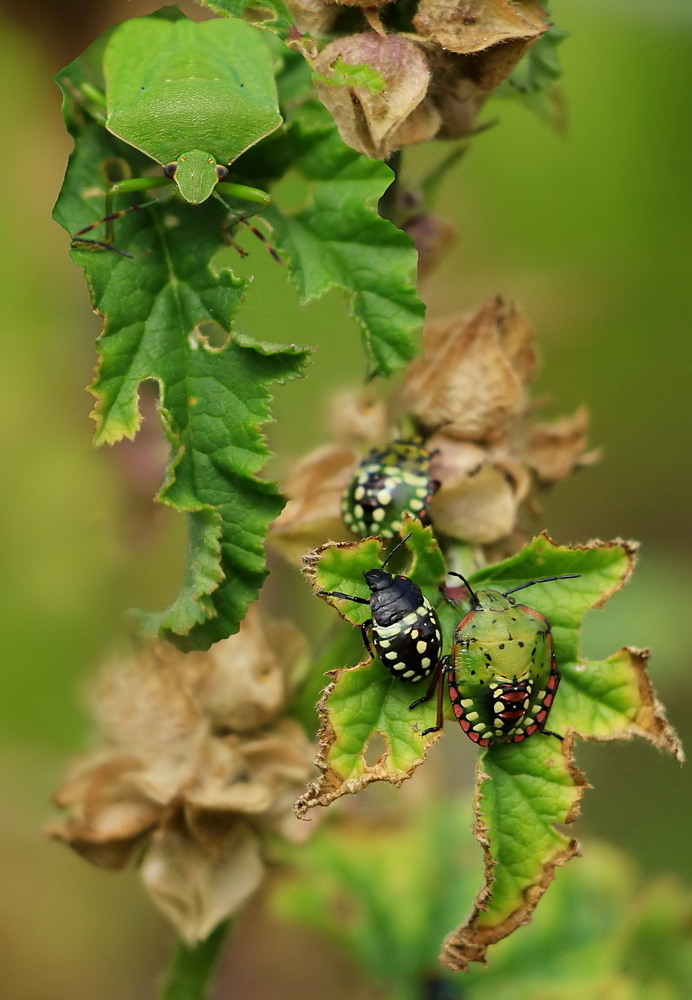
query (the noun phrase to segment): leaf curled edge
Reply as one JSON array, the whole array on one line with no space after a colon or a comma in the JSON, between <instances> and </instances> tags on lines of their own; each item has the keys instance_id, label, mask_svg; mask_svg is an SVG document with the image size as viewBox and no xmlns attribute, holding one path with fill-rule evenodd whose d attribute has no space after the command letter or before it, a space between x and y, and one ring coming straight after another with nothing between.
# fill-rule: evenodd
<instances>
[{"instance_id":1,"label":"leaf curled edge","mask_svg":"<svg viewBox=\"0 0 692 1000\"><path fill-rule=\"evenodd\" d=\"M439 731L421 740L420 730L426 726L419 719L409 717L409 704L423 693L427 680L412 688L392 678L376 660L367 659L354 666L337 668L326 673L330 680L317 705L320 725L315 765L321 773L294 805L297 815L304 818L308 809L318 805L325 806L345 794L353 794L374 781L387 781L398 786L425 760L427 749L442 736ZM361 574L362 566L370 567L380 561L381 541L371 538L359 542L329 542L303 557L303 571L317 594L323 587L318 575L323 557L331 565L322 574L329 574L329 589L366 593ZM369 617L369 608L359 604L340 606L339 599L325 598L353 628ZM366 758L378 736L385 746L374 763L369 763ZM417 539L413 538L412 553L414 560L411 572L417 575L425 570L417 564ZM429 529L414 525L413 534L422 536L420 544L430 535ZM353 555L352 565L340 559L342 554ZM428 710L431 725L435 707L431 704Z\"/></svg>"},{"instance_id":2,"label":"leaf curled edge","mask_svg":"<svg viewBox=\"0 0 692 1000\"><path fill-rule=\"evenodd\" d=\"M606 660L603 665L620 669L620 689L631 693L631 709L629 713L621 712L620 716L599 727L582 728L578 724L571 727L580 738L603 742L628 739L638 737L646 740L661 751L671 754L682 764L686 760L680 739L668 720L664 709L647 674L647 667L651 650L627 646L618 651ZM601 664L592 664L586 661L584 667L598 668ZM559 718L558 712L554 718Z\"/></svg>"},{"instance_id":3,"label":"leaf curled edge","mask_svg":"<svg viewBox=\"0 0 692 1000\"><path fill-rule=\"evenodd\" d=\"M530 921L536 905L554 877L556 869L580 853L579 842L560 833L550 824L555 847L543 858L534 878L524 888L520 905L500 919L494 919L491 912L495 882L495 869L499 861L493 856L494 844L490 826L483 817L483 792L487 783L492 781L492 777L482 769L486 755L478 760L476 780L474 835L483 849L485 869L485 884L476 897L471 915L461 924L445 937L439 959L444 966L453 971L465 971L471 962L486 963L486 953L489 946L499 941ZM565 774L572 786L571 803L562 821L567 825L578 817L580 800L584 789L589 787L584 775L574 764L573 755L574 738L568 735L560 746Z\"/></svg>"},{"instance_id":4,"label":"leaf curled edge","mask_svg":"<svg viewBox=\"0 0 692 1000\"><path fill-rule=\"evenodd\" d=\"M424 741L420 740L417 732L412 728L412 741L418 740L415 750L407 755L405 749L395 746L390 734L377 726L368 731L362 745L344 753L338 732L332 721L332 710L329 703L341 681L350 679L349 675L366 674L373 661L366 661L354 667L339 668L326 674L330 679L317 705L320 727L317 737L318 749L314 764L321 773L296 802L294 808L297 816L303 819L310 808L327 805L344 795L355 794L374 781L386 781L399 787L425 759L427 748L439 739L441 732L434 733ZM365 760L371 738L380 735L385 747L375 763L368 764ZM405 692L402 699L407 703L411 700L411 693ZM397 766L395 757L402 759L402 764ZM352 759L352 764L345 763Z\"/></svg>"}]
</instances>

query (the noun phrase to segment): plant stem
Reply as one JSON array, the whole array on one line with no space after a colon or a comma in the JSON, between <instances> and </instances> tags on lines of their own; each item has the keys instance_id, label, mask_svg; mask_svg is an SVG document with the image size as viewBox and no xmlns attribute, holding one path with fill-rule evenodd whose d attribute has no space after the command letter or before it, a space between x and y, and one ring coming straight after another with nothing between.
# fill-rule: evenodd
<instances>
[{"instance_id":1,"label":"plant stem","mask_svg":"<svg viewBox=\"0 0 692 1000\"><path fill-rule=\"evenodd\" d=\"M181 940L179 941L170 966L160 990L157 1000L205 1000L212 975L230 927L230 920L222 923L204 940L195 947L191 947Z\"/></svg>"}]
</instances>

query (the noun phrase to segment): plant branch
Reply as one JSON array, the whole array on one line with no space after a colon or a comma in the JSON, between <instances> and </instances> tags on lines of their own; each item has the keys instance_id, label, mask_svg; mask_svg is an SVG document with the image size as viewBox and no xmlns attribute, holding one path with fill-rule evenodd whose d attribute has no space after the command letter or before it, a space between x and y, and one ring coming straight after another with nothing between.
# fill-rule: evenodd
<instances>
[{"instance_id":1,"label":"plant branch","mask_svg":"<svg viewBox=\"0 0 692 1000\"><path fill-rule=\"evenodd\" d=\"M181 940L179 941L168 972L158 995L158 1000L205 1000L210 982L231 924L229 920L217 926L209 936L195 947L191 947Z\"/></svg>"}]
</instances>

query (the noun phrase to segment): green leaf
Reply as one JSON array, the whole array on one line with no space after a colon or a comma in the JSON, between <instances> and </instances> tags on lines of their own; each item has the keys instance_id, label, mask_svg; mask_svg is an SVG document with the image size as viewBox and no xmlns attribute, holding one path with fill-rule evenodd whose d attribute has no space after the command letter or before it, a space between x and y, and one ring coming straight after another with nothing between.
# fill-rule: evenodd
<instances>
[{"instance_id":1,"label":"green leaf","mask_svg":"<svg viewBox=\"0 0 692 1000\"><path fill-rule=\"evenodd\" d=\"M96 444L111 443L136 434L140 423L137 394L140 382L152 378L159 385L161 418L171 446L171 459L159 500L189 514L190 527L186 569L180 593L168 611L143 617L146 632L167 635L187 648L201 648L236 631L248 605L255 599L266 573L263 545L267 527L284 505L275 486L255 476L269 456L259 426L269 419L270 384L300 375L308 351L251 341L229 331L244 287L228 270L212 270L209 265L218 246L225 210L214 200L192 207L175 198L120 218L115 242L133 256L132 260L101 248L73 250L73 259L85 268L94 307L104 318L104 330L98 342L99 366L91 390L95 397ZM115 138L93 121L72 113L69 119L78 137L54 218L72 234L103 214L107 171L115 164L138 173L149 160ZM69 66L61 80L69 107L80 77ZM216 330L226 342L222 347L210 347L206 336Z\"/></svg>"},{"instance_id":2,"label":"green leaf","mask_svg":"<svg viewBox=\"0 0 692 1000\"><path fill-rule=\"evenodd\" d=\"M137 396L139 383L150 378L159 384L161 418L171 446L171 462L158 499L189 515L188 557L180 593L166 612L141 616L146 632L176 637L185 648L203 647L234 632L266 576L263 542L268 525L284 506L275 486L256 477L268 455L259 427L269 419L269 384L300 376L309 351L252 341L231 330L245 285L227 269L210 267L228 217L226 208L214 197L194 207L166 194L149 203L142 193L118 196L116 208L141 207L116 219L114 250L104 247L105 231L90 231L72 257L85 268L94 307L105 319L99 345L99 368L91 389L95 397L96 444L111 443L136 434L140 423ZM312 186L302 211L294 214L273 206L266 216L277 230L276 244L289 257L289 269L307 301L338 283L352 295L354 312L363 325L371 372L392 372L412 355L411 333L420 328L424 309L411 282L416 255L407 237L377 215L377 199L391 179L391 171L344 146L324 109L302 104L295 120L233 164L232 179L244 184L275 183L294 165ZM149 158L107 132L97 94L103 83L100 65L103 37L60 74L64 114L75 145L54 218L72 235L106 214L106 192L113 180L161 174ZM279 80L282 99L295 101L301 82L308 79L303 60L287 51Z\"/></svg>"},{"instance_id":3,"label":"green leaf","mask_svg":"<svg viewBox=\"0 0 692 1000\"><path fill-rule=\"evenodd\" d=\"M470 917L446 938L441 961L453 970L466 969L471 961L484 961L487 947L530 920L535 905L554 875L554 870L575 854L579 846L556 829L556 824L567 824L576 817L584 779L573 763L573 734L594 739L623 739L638 735L682 760L682 750L645 674L646 653L625 649L599 664L583 660L578 655L578 632L585 611L600 606L622 586L632 571L637 546L622 542L594 542L582 547L557 546L543 533L516 556L474 575L471 586L488 585L503 591L546 576L579 573L579 578L536 585L517 598L545 616L551 626L561 681L549 721L549 728L567 738L561 744L555 737L538 734L520 743L489 746L478 763L476 834L485 853L486 884Z\"/></svg>"},{"instance_id":4,"label":"green leaf","mask_svg":"<svg viewBox=\"0 0 692 1000\"><path fill-rule=\"evenodd\" d=\"M572 763L571 744L558 742L554 737L539 737L516 744L500 744L488 749L478 761L475 835L484 848L486 886L476 900L471 916L445 939L441 960L448 967L456 971L467 968L471 961L483 962L488 945L501 939L528 921L536 904L552 879L555 868L563 864L578 852L578 843L555 829L555 823L567 823L574 817L585 780Z\"/></svg>"},{"instance_id":5,"label":"green leaf","mask_svg":"<svg viewBox=\"0 0 692 1000\"><path fill-rule=\"evenodd\" d=\"M310 840L291 850L291 867L298 871L275 890L274 904L283 918L309 927L321 938L328 937L377 984L381 993L404 1000L436 995L476 1000L575 1000L582 998L686 997L692 971L692 944L689 933L692 904L690 888L667 876L644 882L628 856L598 842L587 842L578 864L561 870L531 922L521 933L496 945L487 967L470 968L461 980L435 968L439 940L473 890L474 843L468 831L471 803L454 797L441 800L419 788L410 808L374 820L367 810L357 810L321 827Z\"/></svg>"},{"instance_id":6,"label":"green leaf","mask_svg":"<svg viewBox=\"0 0 692 1000\"><path fill-rule=\"evenodd\" d=\"M552 628L557 665L562 677L548 726L566 739L538 733L520 743L491 745L483 753L478 767L476 834L485 852L486 883L471 916L446 938L442 961L453 970L465 969L471 961L483 961L487 947L527 922L556 869L577 851L577 843L555 827L574 820L584 782L571 757L574 738L623 739L637 735L682 759L682 750L645 675L646 653L628 648L597 664L579 658L578 633L585 612L601 605L625 583L633 568L636 546L622 542L594 542L582 547L557 546L544 533L515 556L476 573L469 582L474 590L484 587L505 592L545 577L579 574L578 578L538 583L514 598L544 615ZM409 686L387 674L376 660L335 671L320 704L322 724L317 764L323 774L297 804L299 812L357 790L374 779L400 783L422 761L426 748L439 734L421 740L417 733L433 724L434 706L429 702L409 713L407 706L424 692L427 682ZM367 597L362 572L381 563L383 556L375 538L356 544L329 545L316 552L306 567L317 589ZM406 572L438 610L444 633L443 653L449 652L456 626L465 613L465 606L452 608L440 598L439 587L444 578L444 561L430 530L411 520L405 529L413 534L406 547L416 555ZM368 620L369 608L341 599L327 598L352 625ZM366 760L368 742L377 732L384 738L386 750L373 765Z\"/></svg>"},{"instance_id":7,"label":"green leaf","mask_svg":"<svg viewBox=\"0 0 692 1000\"><path fill-rule=\"evenodd\" d=\"M560 87L558 82L563 74L558 49L568 34L552 23L548 30L532 45L507 79L496 92L499 96L516 98L549 124L557 128L562 127L564 118L564 104Z\"/></svg>"},{"instance_id":8,"label":"green leaf","mask_svg":"<svg viewBox=\"0 0 692 1000\"><path fill-rule=\"evenodd\" d=\"M368 658L355 667L333 670L319 706L322 725L318 736L320 750L316 763L322 773L296 805L300 815L315 804L325 805L344 794L355 792L373 781L384 780L399 784L423 761L428 746L438 738L438 733L421 739L421 731L435 724L435 704L431 701L410 712L409 705L425 694L429 680L409 685L394 678L377 658ZM383 562L384 554L377 539L370 538L358 543L331 543L316 551L306 562L306 571L317 591L337 591L359 597L370 596L362 574ZM405 547L414 558L405 574L417 583L433 606L443 601L438 586L444 576L444 561L430 530L414 519L408 519L401 534L412 533ZM350 624L358 626L370 618L370 607L338 598L325 597ZM373 747L378 756L372 762Z\"/></svg>"},{"instance_id":9,"label":"green leaf","mask_svg":"<svg viewBox=\"0 0 692 1000\"><path fill-rule=\"evenodd\" d=\"M293 54L288 54L277 82L287 125L247 152L233 164L233 180L265 186L272 193L272 203L261 215L271 226L271 242L286 255L290 275L305 304L336 287L343 289L350 301L351 312L362 327L369 376L390 375L410 361L415 351L413 339L421 333L425 310L416 290L416 252L409 237L377 213L378 202L394 178L390 168L353 150L342 142L330 114L317 102L304 100L295 108L296 90L309 79ZM298 204L294 204L296 188L300 193Z\"/></svg>"},{"instance_id":10,"label":"green leaf","mask_svg":"<svg viewBox=\"0 0 692 1000\"><path fill-rule=\"evenodd\" d=\"M287 6L280 0L197 0L201 5L218 14L241 18L270 29L284 38L293 26L293 22Z\"/></svg>"},{"instance_id":11,"label":"green leaf","mask_svg":"<svg viewBox=\"0 0 692 1000\"><path fill-rule=\"evenodd\" d=\"M313 106L301 110L301 118L292 127L295 156L290 166L308 188L302 205L293 211L274 204L263 214L272 225L275 244L288 255L290 273L305 303L336 287L342 288L350 299L351 311L363 329L363 342L371 377L391 374L410 361L414 353L412 338L421 332L425 311L415 287L416 253L408 236L377 214L377 203L393 179L393 172L382 162L365 157L343 143L325 110Z\"/></svg>"}]
</instances>

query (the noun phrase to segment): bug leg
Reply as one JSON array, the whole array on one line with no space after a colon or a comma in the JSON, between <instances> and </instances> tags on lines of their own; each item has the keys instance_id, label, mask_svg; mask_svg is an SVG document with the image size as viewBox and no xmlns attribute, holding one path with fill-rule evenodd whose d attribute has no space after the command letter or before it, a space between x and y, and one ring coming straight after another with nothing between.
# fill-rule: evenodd
<instances>
[{"instance_id":1,"label":"bug leg","mask_svg":"<svg viewBox=\"0 0 692 1000\"><path fill-rule=\"evenodd\" d=\"M545 729L541 730L544 735L549 736L553 736L562 742L564 741L564 737L556 732Z\"/></svg>"},{"instance_id":2,"label":"bug leg","mask_svg":"<svg viewBox=\"0 0 692 1000\"><path fill-rule=\"evenodd\" d=\"M365 647L371 658L375 658L376 654L370 639L369 628L373 625L372 618L361 624L361 633Z\"/></svg>"},{"instance_id":3,"label":"bug leg","mask_svg":"<svg viewBox=\"0 0 692 1000\"><path fill-rule=\"evenodd\" d=\"M444 658L439 660L437 665L431 676L430 682L425 694L409 705L409 710L411 710L420 704L430 700L435 692L437 686L440 681L444 663Z\"/></svg>"},{"instance_id":4,"label":"bug leg","mask_svg":"<svg viewBox=\"0 0 692 1000\"><path fill-rule=\"evenodd\" d=\"M276 249L269 241L265 235L259 228L250 223L243 216L239 216L238 221L246 226L254 236L262 242L269 253L276 262L280 264L284 263L283 259L281 258Z\"/></svg>"},{"instance_id":5,"label":"bug leg","mask_svg":"<svg viewBox=\"0 0 692 1000\"><path fill-rule=\"evenodd\" d=\"M132 259L132 255L125 252L112 245L114 238L114 231L113 222L132 212L149 207L159 202L162 198L153 198L117 211L111 211L114 197L120 194L129 193L171 184L169 178L164 176L145 178L128 178L111 184L106 195L106 214L101 218L77 231L71 238L71 249L79 249L84 244L113 251ZM106 228L104 240L85 239L83 235L104 224Z\"/></svg>"},{"instance_id":6,"label":"bug leg","mask_svg":"<svg viewBox=\"0 0 692 1000\"><path fill-rule=\"evenodd\" d=\"M82 244L86 244L113 252L130 259L134 259L133 255L122 250L103 241L81 237L76 235L71 238L71 249L81 249L85 248Z\"/></svg>"},{"instance_id":7,"label":"bug leg","mask_svg":"<svg viewBox=\"0 0 692 1000\"><path fill-rule=\"evenodd\" d=\"M457 602L447 594L444 585L439 585L438 590L447 605L455 607L457 606Z\"/></svg>"},{"instance_id":8,"label":"bug leg","mask_svg":"<svg viewBox=\"0 0 692 1000\"><path fill-rule=\"evenodd\" d=\"M332 592L318 591L319 596L331 596L349 600L358 603L368 605L370 604L370 600L365 598L345 594L341 592Z\"/></svg>"},{"instance_id":9,"label":"bug leg","mask_svg":"<svg viewBox=\"0 0 692 1000\"><path fill-rule=\"evenodd\" d=\"M248 222L247 218L242 215L234 215L223 222L221 228L223 241L228 245L232 246L241 257L247 257L250 253L243 248L234 240L230 234L230 230L234 227L239 224L246 226L253 235L262 242L269 253L277 263L283 264L284 262L273 245L269 241L259 228Z\"/></svg>"},{"instance_id":10,"label":"bug leg","mask_svg":"<svg viewBox=\"0 0 692 1000\"><path fill-rule=\"evenodd\" d=\"M243 258L249 256L249 252L240 246L232 237L230 233L231 224L227 218L221 225L221 233L223 241L226 245L231 247Z\"/></svg>"},{"instance_id":11,"label":"bug leg","mask_svg":"<svg viewBox=\"0 0 692 1000\"><path fill-rule=\"evenodd\" d=\"M443 657L438 663L433 676L437 684L437 701L436 722L434 726L428 728L421 733L422 737L434 732L439 731L443 728L443 708L444 686L444 678L449 666L449 657ZM430 698L434 689L433 684L428 688L427 699L419 699L414 705Z\"/></svg>"}]
</instances>

